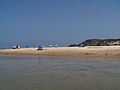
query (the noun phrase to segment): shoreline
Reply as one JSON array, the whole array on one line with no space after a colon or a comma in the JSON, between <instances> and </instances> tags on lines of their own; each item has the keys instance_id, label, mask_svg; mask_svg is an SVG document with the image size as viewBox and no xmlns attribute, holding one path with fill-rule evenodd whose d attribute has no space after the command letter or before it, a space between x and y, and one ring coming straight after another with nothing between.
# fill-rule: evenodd
<instances>
[{"instance_id":1,"label":"shoreline","mask_svg":"<svg viewBox=\"0 0 120 90\"><path fill-rule=\"evenodd\" d=\"M24 55L40 56L56 56L71 57L105 57L109 58L112 57L110 58L115 57L120 58L120 46L89 46L85 47L57 47L45 48L45 50L37 50L37 48L28 48L12 49L4 49L0 50L0 55Z\"/></svg>"}]
</instances>

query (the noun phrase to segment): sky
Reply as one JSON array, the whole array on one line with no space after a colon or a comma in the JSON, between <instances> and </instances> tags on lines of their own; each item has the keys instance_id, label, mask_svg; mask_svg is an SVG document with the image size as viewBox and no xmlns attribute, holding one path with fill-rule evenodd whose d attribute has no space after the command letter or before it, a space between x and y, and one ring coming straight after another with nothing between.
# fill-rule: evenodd
<instances>
[{"instance_id":1,"label":"sky","mask_svg":"<svg viewBox=\"0 0 120 90\"><path fill-rule=\"evenodd\" d=\"M50 44L62 46L67 46L71 44L78 44L87 39L101 39L116 38L120 38L120 0L0 0L0 47L11 47L14 45L20 45L24 47L27 45L31 46L38 45L44 45L46 46Z\"/></svg>"}]
</instances>

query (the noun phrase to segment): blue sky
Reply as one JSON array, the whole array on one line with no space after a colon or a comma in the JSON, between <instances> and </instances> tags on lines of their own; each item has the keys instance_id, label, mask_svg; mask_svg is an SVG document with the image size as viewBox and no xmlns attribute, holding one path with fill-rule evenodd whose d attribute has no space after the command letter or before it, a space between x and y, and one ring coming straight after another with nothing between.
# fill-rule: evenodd
<instances>
[{"instance_id":1,"label":"blue sky","mask_svg":"<svg viewBox=\"0 0 120 90\"><path fill-rule=\"evenodd\" d=\"M77 44L87 39L93 39L116 38L120 38L120 1L118 0L0 0L0 47L11 46L17 44L24 46L29 45L33 45L44 44L42 45L57 44L62 46L66 46L70 44L77 43Z\"/></svg>"}]
</instances>

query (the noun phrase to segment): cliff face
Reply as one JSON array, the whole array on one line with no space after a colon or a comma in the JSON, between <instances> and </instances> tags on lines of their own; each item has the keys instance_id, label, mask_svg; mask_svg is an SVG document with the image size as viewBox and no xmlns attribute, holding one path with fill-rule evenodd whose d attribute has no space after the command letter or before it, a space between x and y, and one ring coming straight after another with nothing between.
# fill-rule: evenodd
<instances>
[{"instance_id":1,"label":"cliff face","mask_svg":"<svg viewBox=\"0 0 120 90\"><path fill-rule=\"evenodd\" d=\"M79 47L83 46L81 47L86 46L111 46L120 45L120 39L90 39L86 40L79 44L73 44L68 47L77 47L75 46Z\"/></svg>"}]
</instances>

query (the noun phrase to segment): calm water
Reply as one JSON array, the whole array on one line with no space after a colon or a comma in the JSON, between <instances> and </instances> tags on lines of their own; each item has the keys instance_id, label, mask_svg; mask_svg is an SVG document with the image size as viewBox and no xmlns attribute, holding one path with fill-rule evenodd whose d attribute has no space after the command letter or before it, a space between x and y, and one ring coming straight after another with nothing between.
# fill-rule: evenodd
<instances>
[{"instance_id":1,"label":"calm water","mask_svg":"<svg viewBox=\"0 0 120 90\"><path fill-rule=\"evenodd\" d=\"M0 56L0 90L120 90L120 60L118 59L99 59L89 58L91 59L85 58L87 59L79 58L68 58L48 57L39 57L21 56Z\"/></svg>"}]
</instances>

